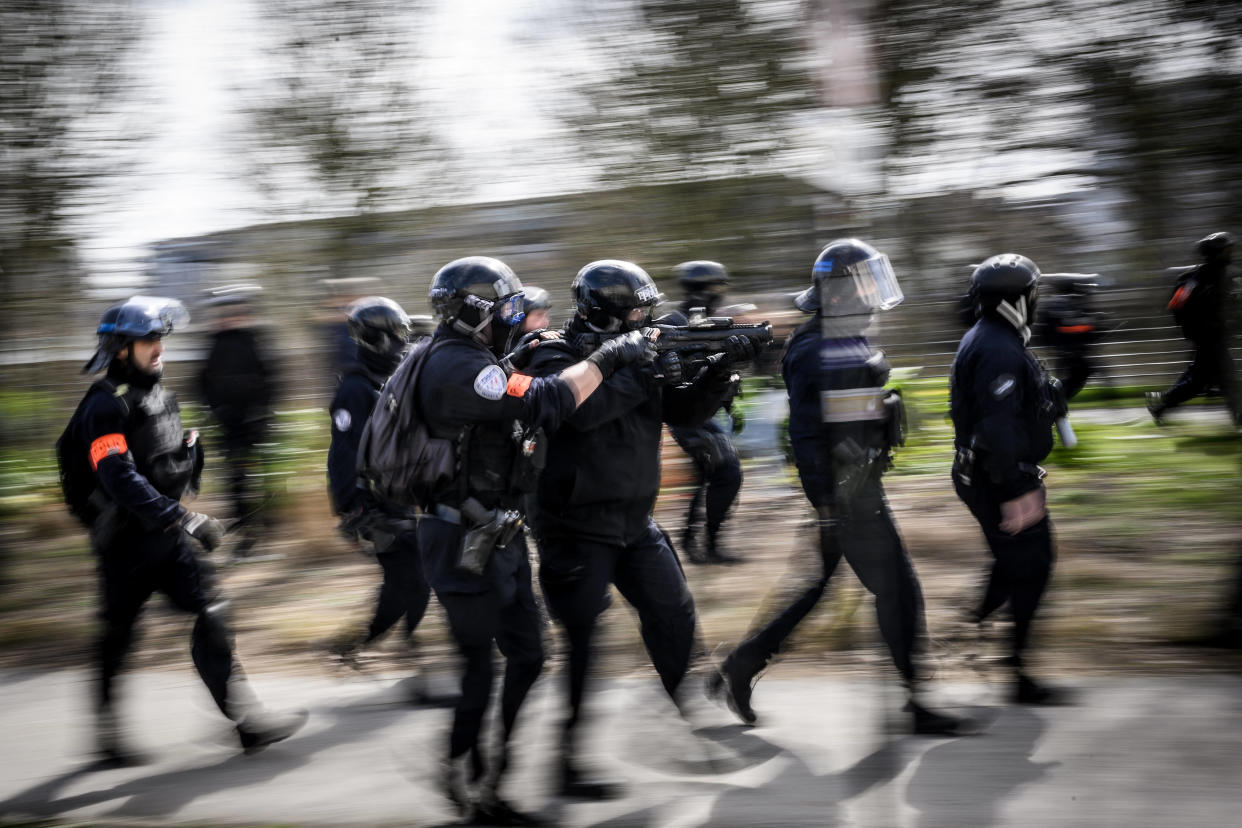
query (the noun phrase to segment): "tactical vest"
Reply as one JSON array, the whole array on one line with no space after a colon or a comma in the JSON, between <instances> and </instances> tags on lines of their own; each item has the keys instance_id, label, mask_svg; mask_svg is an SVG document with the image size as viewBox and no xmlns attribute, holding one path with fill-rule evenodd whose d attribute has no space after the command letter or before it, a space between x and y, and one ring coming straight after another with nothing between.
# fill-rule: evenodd
<instances>
[{"instance_id":1,"label":"tactical vest","mask_svg":"<svg viewBox=\"0 0 1242 828\"><path fill-rule=\"evenodd\" d=\"M127 406L126 437L137 471L147 479L159 493L178 501L190 486L194 476L198 451L198 445L188 445L183 436L178 403L175 396L158 383L149 390L123 385L116 390Z\"/></svg>"}]
</instances>

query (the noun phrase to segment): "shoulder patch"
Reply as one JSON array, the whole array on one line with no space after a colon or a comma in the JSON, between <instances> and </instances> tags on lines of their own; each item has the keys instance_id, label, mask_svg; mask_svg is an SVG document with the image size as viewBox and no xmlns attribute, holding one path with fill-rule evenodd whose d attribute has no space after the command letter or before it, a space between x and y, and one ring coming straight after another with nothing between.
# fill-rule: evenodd
<instances>
[{"instance_id":1,"label":"shoulder patch","mask_svg":"<svg viewBox=\"0 0 1242 828\"><path fill-rule=\"evenodd\" d=\"M333 412L332 417L333 423L339 432L348 432L352 424L352 418L350 412L344 408L340 408Z\"/></svg>"},{"instance_id":2,"label":"shoulder patch","mask_svg":"<svg viewBox=\"0 0 1242 828\"><path fill-rule=\"evenodd\" d=\"M484 367L476 376L473 386L476 393L485 399L492 400L500 400L504 395L506 391L507 380L503 370L497 365L493 364Z\"/></svg>"},{"instance_id":3,"label":"shoulder patch","mask_svg":"<svg viewBox=\"0 0 1242 828\"><path fill-rule=\"evenodd\" d=\"M1002 374L994 380L991 386L991 392L994 398L998 399L1002 399L1012 393L1016 385L1016 380L1011 374Z\"/></svg>"}]
</instances>

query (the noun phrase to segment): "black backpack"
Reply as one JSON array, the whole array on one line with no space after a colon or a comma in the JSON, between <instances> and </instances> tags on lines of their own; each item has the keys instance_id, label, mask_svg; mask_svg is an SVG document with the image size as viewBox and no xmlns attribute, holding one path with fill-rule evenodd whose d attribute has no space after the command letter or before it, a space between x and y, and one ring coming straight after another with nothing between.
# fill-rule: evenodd
<instances>
[{"instance_id":1,"label":"black backpack","mask_svg":"<svg viewBox=\"0 0 1242 828\"><path fill-rule=\"evenodd\" d=\"M379 398L361 434L357 457L357 470L361 485L382 502L400 507L418 506L426 508L432 496L455 478L457 467L456 441L432 437L418 409L415 391L422 368L429 356L444 341L434 342L427 336L416 341L381 389Z\"/></svg>"},{"instance_id":2,"label":"black backpack","mask_svg":"<svg viewBox=\"0 0 1242 828\"><path fill-rule=\"evenodd\" d=\"M110 501L99 487L95 474L89 463L88 451L79 434L79 423L81 411L86 399L99 387L116 396L118 387L105 377L94 383L83 397L66 427L56 442L55 448L59 472L59 479L64 499L69 511L89 529ZM127 409L129 404L124 395L118 395Z\"/></svg>"}]
</instances>

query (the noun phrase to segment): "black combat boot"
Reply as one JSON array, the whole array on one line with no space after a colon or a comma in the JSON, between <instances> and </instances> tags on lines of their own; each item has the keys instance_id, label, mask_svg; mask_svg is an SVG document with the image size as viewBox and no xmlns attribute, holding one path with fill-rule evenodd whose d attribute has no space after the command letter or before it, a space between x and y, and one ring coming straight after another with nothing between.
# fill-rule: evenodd
<instances>
[{"instance_id":1,"label":"black combat boot","mask_svg":"<svg viewBox=\"0 0 1242 828\"><path fill-rule=\"evenodd\" d=\"M236 727L241 745L246 754L253 754L274 743L287 739L303 727L308 718L308 711L298 710L282 713L261 710L248 714L237 723Z\"/></svg>"},{"instance_id":2,"label":"black combat boot","mask_svg":"<svg viewBox=\"0 0 1242 828\"><path fill-rule=\"evenodd\" d=\"M97 745L96 754L101 764L111 768L134 767L147 764L152 760L148 755L138 750L123 737L118 717L111 706L103 706L97 711L96 726Z\"/></svg>"},{"instance_id":3,"label":"black combat boot","mask_svg":"<svg viewBox=\"0 0 1242 828\"><path fill-rule=\"evenodd\" d=\"M760 671L744 666L734 651L717 666L717 672L708 679L708 695L715 697L723 696L728 707L745 725L754 725L757 721L757 716L750 703L753 686Z\"/></svg>"},{"instance_id":4,"label":"black combat boot","mask_svg":"<svg viewBox=\"0 0 1242 828\"><path fill-rule=\"evenodd\" d=\"M619 781L606 779L600 774L591 772L583 768L576 759L574 745L574 731L567 728L562 737L560 769L560 795L567 798L601 801L619 798L622 794L622 785Z\"/></svg>"}]
</instances>

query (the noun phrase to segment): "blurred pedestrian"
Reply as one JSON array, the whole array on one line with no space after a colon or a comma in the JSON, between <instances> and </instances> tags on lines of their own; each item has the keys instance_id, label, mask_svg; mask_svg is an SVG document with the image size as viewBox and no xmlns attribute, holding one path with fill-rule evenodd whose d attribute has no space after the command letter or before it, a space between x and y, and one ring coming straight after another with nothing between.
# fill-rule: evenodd
<instances>
[{"instance_id":1,"label":"blurred pedestrian","mask_svg":"<svg viewBox=\"0 0 1242 828\"><path fill-rule=\"evenodd\" d=\"M262 445L267 442L274 416L272 405L278 394L279 375L273 355L268 346L255 303L261 289L256 285L233 285L214 290L208 303L214 315L208 354L198 378L201 397L220 426L224 456L228 472L233 520L240 524L241 537L232 550L233 558L239 560L249 557L262 537L268 520L265 510L265 468Z\"/></svg>"},{"instance_id":2,"label":"blurred pedestrian","mask_svg":"<svg viewBox=\"0 0 1242 828\"><path fill-rule=\"evenodd\" d=\"M123 737L116 702L115 680L132 645L136 623L147 600L156 591L164 593L173 607L196 617L192 635L192 661L220 710L235 723L241 746L249 752L293 735L307 719L304 711L278 715L259 706L235 659L226 613L227 602L214 593L189 541L191 537L209 551L220 543L225 529L209 515L188 511L179 501L196 493L202 461L195 431L183 431L176 396L162 385L164 338L189 319L183 307L176 300L137 296L106 311L97 330L99 347L84 372L108 371L91 386L76 411L60 447L63 473L72 478L84 477L89 497L74 510L89 523L101 581L103 631L97 645L98 679L95 707L99 756L121 766L143 759Z\"/></svg>"},{"instance_id":3,"label":"blurred pedestrian","mask_svg":"<svg viewBox=\"0 0 1242 828\"><path fill-rule=\"evenodd\" d=\"M969 622L980 624L1008 601L1013 623L1009 662L1014 678L1012 699L1019 703L1042 704L1059 702L1064 695L1035 681L1028 672L1025 658L1032 624L1050 577L1054 559L1052 529L1046 506L1043 461L1053 447L1052 429L1055 419L1066 411L1063 394L1028 347L1040 273L1033 260L1014 254L1001 254L985 260L971 275L971 291L978 320L961 340L950 373L950 412L954 426L956 454L952 474L956 492L980 524L994 559L984 596L968 614Z\"/></svg>"},{"instance_id":4,"label":"blurred pedestrian","mask_svg":"<svg viewBox=\"0 0 1242 828\"><path fill-rule=\"evenodd\" d=\"M1200 264L1180 273L1167 305L1184 336L1195 347L1191 363L1171 388L1164 392L1147 392L1147 407L1154 420L1160 424L1168 410L1182 404L1196 396L1218 389L1223 394L1235 424L1242 427L1242 407L1230 352L1229 306L1232 297L1229 267L1232 258L1233 240L1226 232L1216 232L1200 240L1195 249L1202 260Z\"/></svg>"},{"instance_id":5,"label":"blurred pedestrian","mask_svg":"<svg viewBox=\"0 0 1242 828\"><path fill-rule=\"evenodd\" d=\"M731 439L732 432L741 430L744 423L739 407L735 410L735 400L740 388L740 377L731 386L715 416L723 412L727 420L727 428L710 418L699 424L669 426L669 430L674 439L691 460L697 477L687 509L681 543L682 552L691 563L732 564L741 560L725 552L719 541L720 532L735 502L743 482L741 463ZM677 309L661 318L661 322L684 326L715 315L723 305L728 283L728 272L720 263L704 260L684 262L675 268L684 296ZM700 528L700 513L702 513L702 548L698 543Z\"/></svg>"},{"instance_id":6,"label":"blurred pedestrian","mask_svg":"<svg viewBox=\"0 0 1242 828\"><path fill-rule=\"evenodd\" d=\"M400 306L388 298L372 296L355 300L347 310L347 323L356 346L356 360L345 369L329 409L331 420L331 439L327 463L330 499L344 536L374 556L383 574L373 613L363 630L346 629L331 642L328 648L346 664L355 665L358 653L402 620L407 646L427 608L431 591L422 570L416 530L417 510L381 503L358 484L357 459L360 439L385 383L406 352L411 331L411 320Z\"/></svg>"},{"instance_id":7,"label":"blurred pedestrian","mask_svg":"<svg viewBox=\"0 0 1242 828\"><path fill-rule=\"evenodd\" d=\"M775 615L761 614L741 644L724 658L711 690L722 694L731 710L747 725L758 720L750 701L754 682L821 598L842 556L874 597L880 631L908 693L906 708L915 734L957 734L963 721L927 707L918 663L926 635L921 585L894 522L882 484L882 474L890 467L892 452L902 441L900 395L884 391L890 371L886 357L863 336L875 312L896 306L904 298L887 256L859 239L837 239L822 249L812 269L812 285L796 297L797 309L815 316L795 331L786 346L782 371L789 394L789 435L802 486L817 515L818 559L809 571L792 566L789 581L766 603L775 607Z\"/></svg>"},{"instance_id":8,"label":"blurred pedestrian","mask_svg":"<svg viewBox=\"0 0 1242 828\"><path fill-rule=\"evenodd\" d=\"M468 257L446 264L433 278L429 297L440 322L429 346L413 398L433 438L451 441L458 464L451 479L434 483L417 528L425 572L448 617L450 630L465 664L443 774L444 791L463 815L488 824L521 824L529 819L502 800L499 789L509 762L512 735L520 707L543 665L542 622L534 597L520 511L537 478L545 434L551 433L617 369L631 361L649 359L655 351L640 334L617 338L556 374L539 379L522 371L530 357L546 344L537 338L517 352L511 350L520 337L524 311L521 281L505 263L488 257ZM492 644L498 646L507 663L500 698L500 741L486 756L479 739L492 690Z\"/></svg>"}]
</instances>

